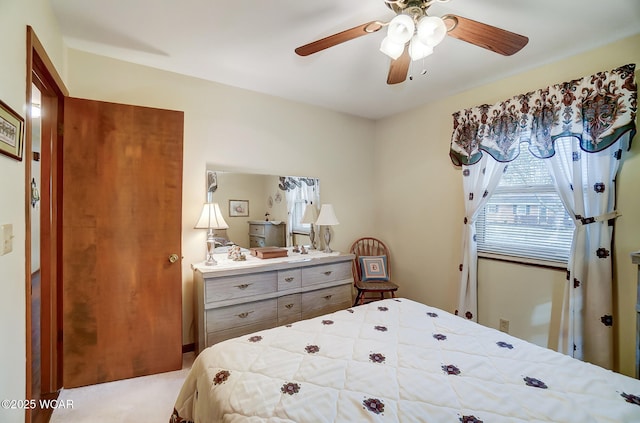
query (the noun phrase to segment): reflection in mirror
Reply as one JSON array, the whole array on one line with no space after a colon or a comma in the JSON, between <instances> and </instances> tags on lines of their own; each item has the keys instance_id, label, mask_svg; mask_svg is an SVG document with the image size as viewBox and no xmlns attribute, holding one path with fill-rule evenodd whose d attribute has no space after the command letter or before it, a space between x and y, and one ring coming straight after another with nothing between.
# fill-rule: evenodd
<instances>
[{"instance_id":1,"label":"reflection in mirror","mask_svg":"<svg viewBox=\"0 0 640 423\"><path fill-rule=\"evenodd\" d=\"M319 179L308 177L283 176L219 170L208 166L206 174L207 202L218 203L229 229L214 230L216 237L227 240L244 248L275 246L285 246L304 245L308 248L313 248L309 235L312 224L302 223L306 208L315 208L316 216L320 206L319 189Z\"/></svg>"}]
</instances>

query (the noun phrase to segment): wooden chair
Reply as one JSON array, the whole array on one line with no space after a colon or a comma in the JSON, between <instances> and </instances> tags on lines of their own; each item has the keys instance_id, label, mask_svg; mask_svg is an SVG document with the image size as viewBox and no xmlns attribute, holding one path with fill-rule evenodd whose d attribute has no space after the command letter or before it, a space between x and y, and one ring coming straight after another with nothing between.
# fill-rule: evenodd
<instances>
[{"instance_id":1,"label":"wooden chair","mask_svg":"<svg viewBox=\"0 0 640 423\"><path fill-rule=\"evenodd\" d=\"M353 305L364 304L366 293L376 293L380 295L380 299L385 299L385 293L390 293L392 298L395 298L395 293L399 286L390 281L390 253L388 248L381 240L371 237L364 237L357 240L351 245L350 252L356 256L353 261L352 266L354 285L357 290L357 295ZM366 267L363 278L363 260ZM384 257L383 261L379 257ZM382 268L381 263L386 269ZM364 256L364 260L360 259Z\"/></svg>"}]
</instances>

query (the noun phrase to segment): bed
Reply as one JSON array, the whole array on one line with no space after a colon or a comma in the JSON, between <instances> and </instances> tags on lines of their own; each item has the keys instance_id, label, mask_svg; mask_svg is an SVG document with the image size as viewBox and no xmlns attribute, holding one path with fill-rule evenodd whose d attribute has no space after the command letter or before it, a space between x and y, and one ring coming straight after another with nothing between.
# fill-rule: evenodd
<instances>
[{"instance_id":1,"label":"bed","mask_svg":"<svg viewBox=\"0 0 640 423\"><path fill-rule=\"evenodd\" d=\"M396 298L371 303L222 342L206 349L196 358L176 401L170 423L185 422L421 422L640 422L640 381L566 356L461 318L436 308L403 298Z\"/></svg>"}]
</instances>

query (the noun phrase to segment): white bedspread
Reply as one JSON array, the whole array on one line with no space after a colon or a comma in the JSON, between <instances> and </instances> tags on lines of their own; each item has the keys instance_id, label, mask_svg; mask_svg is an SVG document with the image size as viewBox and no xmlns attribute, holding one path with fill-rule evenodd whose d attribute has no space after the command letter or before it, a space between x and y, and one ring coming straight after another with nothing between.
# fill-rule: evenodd
<instances>
[{"instance_id":1,"label":"white bedspread","mask_svg":"<svg viewBox=\"0 0 640 423\"><path fill-rule=\"evenodd\" d=\"M636 380L534 345L445 312L407 299L389 299L222 342L203 351L196 359L177 400L171 421L218 422L481 422L640 422L640 381Z\"/></svg>"}]
</instances>

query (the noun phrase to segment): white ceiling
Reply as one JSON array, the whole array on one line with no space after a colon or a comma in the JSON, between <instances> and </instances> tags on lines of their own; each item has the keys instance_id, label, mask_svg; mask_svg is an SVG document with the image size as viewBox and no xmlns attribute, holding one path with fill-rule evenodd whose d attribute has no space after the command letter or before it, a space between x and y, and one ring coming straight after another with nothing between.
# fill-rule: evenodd
<instances>
[{"instance_id":1,"label":"white ceiling","mask_svg":"<svg viewBox=\"0 0 640 423\"><path fill-rule=\"evenodd\" d=\"M452 0L448 3L432 5L429 15L456 14L527 36L530 41L519 53L506 57L450 37L446 38L424 62L427 73L421 76L423 61L414 62L410 71L414 79L394 86L386 85L386 79L390 60L377 50L386 30L355 39L307 57L300 57L293 52L296 47L373 20L389 21L395 14L380 0L258 0L236 1L208 0L50 0L68 47L327 108L373 119L389 116L434 100L575 54L640 32L640 0Z\"/></svg>"}]
</instances>

